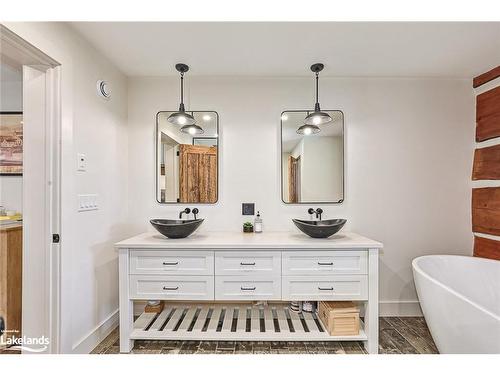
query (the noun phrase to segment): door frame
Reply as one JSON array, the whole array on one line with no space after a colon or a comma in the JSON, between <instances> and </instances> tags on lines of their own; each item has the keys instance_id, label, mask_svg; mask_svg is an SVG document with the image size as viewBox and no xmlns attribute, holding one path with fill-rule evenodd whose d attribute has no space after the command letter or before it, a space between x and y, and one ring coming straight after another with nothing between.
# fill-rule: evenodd
<instances>
[{"instance_id":1,"label":"door frame","mask_svg":"<svg viewBox=\"0 0 500 375\"><path fill-rule=\"evenodd\" d=\"M23 241L23 258L32 251L42 251L45 259L46 273L41 293L48 299L44 305L47 322L40 322L40 330L51 340L46 353L59 353L61 349L61 243L53 243L52 234L60 234L61 220L61 64L4 26L0 23L0 41L2 45L2 59L38 70L45 76L45 88L39 110L46 114L40 123L44 126L44 156L41 160L45 175L45 181L43 189L44 205L44 210L36 209L36 213L28 208L24 204L26 194L34 194L34 189L25 189L23 176L23 214L24 220L29 221L31 216L44 216L44 231L46 240L35 248L26 248ZM35 265L23 262L23 313L22 321L25 321L25 312L29 309L35 310L41 306L31 306L29 297L25 296L24 285L28 285L26 281ZM29 234L23 229L23 238L28 238ZM31 151L23 149L23 155ZM23 97L28 94L23 91ZM23 80L23 89L25 85Z\"/></svg>"}]
</instances>

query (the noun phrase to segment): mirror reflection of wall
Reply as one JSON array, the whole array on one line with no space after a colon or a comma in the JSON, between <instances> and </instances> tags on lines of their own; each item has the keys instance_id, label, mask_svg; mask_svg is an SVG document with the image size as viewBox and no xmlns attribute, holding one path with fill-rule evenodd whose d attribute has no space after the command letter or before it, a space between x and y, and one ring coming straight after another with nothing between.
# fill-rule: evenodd
<instances>
[{"instance_id":1,"label":"mirror reflection of wall","mask_svg":"<svg viewBox=\"0 0 500 375\"><path fill-rule=\"evenodd\" d=\"M304 124L304 118L310 113L306 111L285 111L282 115L281 121L282 197L283 203L341 203L344 198L344 136L343 115L341 111L326 111L332 118L331 122L320 126L320 132L307 135L297 133L297 129Z\"/></svg>"},{"instance_id":2,"label":"mirror reflection of wall","mask_svg":"<svg viewBox=\"0 0 500 375\"><path fill-rule=\"evenodd\" d=\"M199 111L189 112L196 119L196 124L203 129L203 134L193 134L182 132L179 126L166 121L172 112L163 111L158 113L157 118L156 140L157 144L157 163L156 167L157 181L157 202L162 203L216 203L218 199L218 113L210 111Z\"/></svg>"}]
</instances>

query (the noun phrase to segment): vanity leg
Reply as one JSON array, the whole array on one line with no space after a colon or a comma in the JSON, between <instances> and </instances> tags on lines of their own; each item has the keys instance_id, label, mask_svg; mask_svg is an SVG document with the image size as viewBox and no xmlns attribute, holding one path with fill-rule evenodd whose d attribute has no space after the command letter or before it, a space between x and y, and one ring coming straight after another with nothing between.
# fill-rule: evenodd
<instances>
[{"instance_id":1,"label":"vanity leg","mask_svg":"<svg viewBox=\"0 0 500 375\"><path fill-rule=\"evenodd\" d=\"M379 346L379 309L378 284L379 280L378 275L378 264L379 260L378 249L368 249L368 273L369 277L368 284L368 302L365 311L365 330L369 339L365 343L365 348L369 354L378 354Z\"/></svg>"},{"instance_id":2,"label":"vanity leg","mask_svg":"<svg viewBox=\"0 0 500 375\"><path fill-rule=\"evenodd\" d=\"M129 338L133 328L133 301L129 299L129 287L128 283L129 271L129 256L128 249L120 249L119 252L119 321L120 353L128 353L133 349L134 341Z\"/></svg>"}]
</instances>

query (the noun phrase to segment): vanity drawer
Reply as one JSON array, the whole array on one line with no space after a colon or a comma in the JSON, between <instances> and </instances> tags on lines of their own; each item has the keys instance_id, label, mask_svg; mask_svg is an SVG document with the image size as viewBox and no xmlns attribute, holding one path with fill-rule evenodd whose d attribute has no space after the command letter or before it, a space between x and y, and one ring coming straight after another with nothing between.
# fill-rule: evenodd
<instances>
[{"instance_id":1,"label":"vanity drawer","mask_svg":"<svg viewBox=\"0 0 500 375\"><path fill-rule=\"evenodd\" d=\"M264 275L268 274L272 274L279 276L281 272L281 252L273 252L261 251L245 252L235 251L237 252L215 251L215 275L234 275L234 276L246 274L260 274Z\"/></svg>"},{"instance_id":2,"label":"vanity drawer","mask_svg":"<svg viewBox=\"0 0 500 375\"><path fill-rule=\"evenodd\" d=\"M281 300L281 278L277 277L247 276L215 276L215 300Z\"/></svg>"},{"instance_id":3,"label":"vanity drawer","mask_svg":"<svg viewBox=\"0 0 500 375\"><path fill-rule=\"evenodd\" d=\"M136 250L130 252L130 274L159 274L192 275L214 275L214 255L213 251L146 251Z\"/></svg>"},{"instance_id":4,"label":"vanity drawer","mask_svg":"<svg viewBox=\"0 0 500 375\"><path fill-rule=\"evenodd\" d=\"M289 300L293 301L300 300L332 301L339 300L366 300L368 297L368 281L366 275L336 275L334 276L318 276L314 277L300 276L284 276L282 279L282 292L283 300Z\"/></svg>"},{"instance_id":5,"label":"vanity drawer","mask_svg":"<svg viewBox=\"0 0 500 375\"><path fill-rule=\"evenodd\" d=\"M282 257L282 275L301 275L308 276L330 274L367 274L367 251L284 251Z\"/></svg>"},{"instance_id":6,"label":"vanity drawer","mask_svg":"<svg viewBox=\"0 0 500 375\"><path fill-rule=\"evenodd\" d=\"M132 275L130 278L130 298L135 299L159 299L182 300L214 300L214 276L163 276L141 275Z\"/></svg>"}]
</instances>

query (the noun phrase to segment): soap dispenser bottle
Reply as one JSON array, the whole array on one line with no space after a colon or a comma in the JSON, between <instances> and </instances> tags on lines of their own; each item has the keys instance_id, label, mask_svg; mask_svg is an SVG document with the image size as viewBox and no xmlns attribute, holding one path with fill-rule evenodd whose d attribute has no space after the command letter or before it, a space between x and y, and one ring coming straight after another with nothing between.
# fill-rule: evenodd
<instances>
[{"instance_id":1,"label":"soap dispenser bottle","mask_svg":"<svg viewBox=\"0 0 500 375\"><path fill-rule=\"evenodd\" d=\"M254 221L254 232L257 233L261 233L262 231L262 220L260 216L260 210L259 212L258 210L257 215Z\"/></svg>"}]
</instances>

